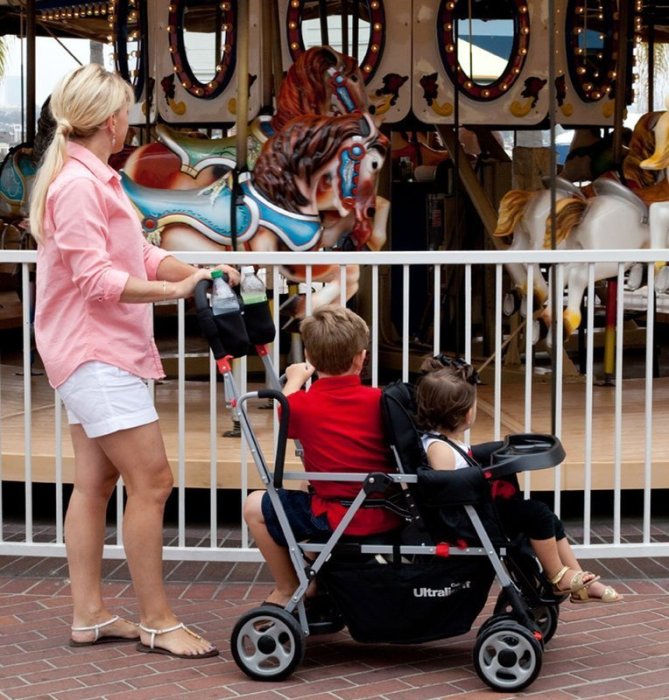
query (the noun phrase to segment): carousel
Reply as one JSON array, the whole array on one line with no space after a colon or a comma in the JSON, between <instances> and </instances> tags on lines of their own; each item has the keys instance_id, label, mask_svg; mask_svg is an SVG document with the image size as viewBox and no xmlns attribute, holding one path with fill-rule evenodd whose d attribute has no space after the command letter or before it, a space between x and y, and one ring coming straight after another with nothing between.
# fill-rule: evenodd
<instances>
[{"instance_id":1,"label":"carousel","mask_svg":"<svg viewBox=\"0 0 669 700\"><path fill-rule=\"evenodd\" d=\"M115 68L134 86L136 102L131 114L132 138L116 164L149 241L174 251L369 251L446 250L638 249L666 247L669 151L669 116L655 108L655 61L669 15L663 4L642 0L299 0L209 2L205 0L116 0L79 4L64 0L3 1L0 5L1 32L21 36L27 47L26 142L12 150L0 168L0 223L3 248L31 246L25 223L26 204L37 162L32 150L48 128L48 113L38 117L35 102L34 44L36 36L85 37L112 45ZM558 353L575 385L582 375L580 326L588 278L587 265L570 264L559 281L548 267L509 263L505 277L504 368L511 374L524 364L524 337L531 334L533 352L554 364ZM437 329L446 352L464 351L462 271L442 275L440 317L431 314L435 293L423 268L411 271L412 294L405 322L400 270L390 270L381 283L379 354L382 370L398 369L397 346L408 327L413 368L430 348ZM306 313L305 282L313 288L310 306L341 301L363 310L370 304L368 283L358 265L314 267L307 276L303 265L282 265L282 286L272 291L281 311L285 354L294 351L296 322ZM598 330L604 382L614 375L615 263L594 266L598 312L604 320ZM490 275L483 269L474 276L474 358L484 370L492 353L494 288ZM658 263L651 291L642 269L631 268L625 283L631 295L641 290L662 296L669 285L669 273ZM633 77L641 71L647 76L645 112L632 131L624 126L633 97ZM631 348L640 345L634 313L619 331ZM555 137L565 129L575 133L566 158L558 159ZM3 271L3 295L12 291L12 271Z\"/></svg>"}]
</instances>

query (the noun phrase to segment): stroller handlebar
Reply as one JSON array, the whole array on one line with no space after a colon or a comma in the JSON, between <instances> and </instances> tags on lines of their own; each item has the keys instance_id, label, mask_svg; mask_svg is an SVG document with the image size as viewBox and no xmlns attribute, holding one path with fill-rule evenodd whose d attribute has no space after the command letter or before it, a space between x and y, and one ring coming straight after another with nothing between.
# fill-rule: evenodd
<instances>
[{"instance_id":1,"label":"stroller handlebar","mask_svg":"<svg viewBox=\"0 0 669 700\"><path fill-rule=\"evenodd\" d=\"M288 401L285 395L280 391L273 389L261 389L257 393L259 399L270 399L278 401L281 405L281 409L279 427L275 457L273 477L273 483L275 488L281 488L283 480L285 457L290 410Z\"/></svg>"}]
</instances>

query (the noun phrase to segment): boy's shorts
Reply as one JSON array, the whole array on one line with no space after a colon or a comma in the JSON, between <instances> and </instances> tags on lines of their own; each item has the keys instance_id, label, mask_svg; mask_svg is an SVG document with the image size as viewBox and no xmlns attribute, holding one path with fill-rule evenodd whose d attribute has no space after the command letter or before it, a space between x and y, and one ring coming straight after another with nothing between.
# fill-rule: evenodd
<instances>
[{"instance_id":1,"label":"boy's shorts","mask_svg":"<svg viewBox=\"0 0 669 700\"><path fill-rule=\"evenodd\" d=\"M81 424L88 438L94 438L157 421L158 415L146 383L141 378L110 364L98 361L89 361L79 366L57 390L67 410L69 424Z\"/></svg>"},{"instance_id":2,"label":"boy's shorts","mask_svg":"<svg viewBox=\"0 0 669 700\"><path fill-rule=\"evenodd\" d=\"M311 510L311 496L307 491L278 489L278 494L292 531L297 541L307 540L318 535L328 535L332 533L326 514L315 516ZM276 543L282 546L288 546L269 495L264 493L261 504L263 516L268 532Z\"/></svg>"}]
</instances>

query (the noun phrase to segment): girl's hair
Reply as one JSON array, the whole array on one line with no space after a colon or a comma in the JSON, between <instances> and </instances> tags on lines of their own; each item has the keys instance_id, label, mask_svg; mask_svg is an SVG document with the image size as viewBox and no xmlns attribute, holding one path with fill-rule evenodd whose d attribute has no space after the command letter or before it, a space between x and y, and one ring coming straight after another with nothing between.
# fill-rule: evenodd
<instances>
[{"instance_id":1,"label":"girl's hair","mask_svg":"<svg viewBox=\"0 0 669 700\"><path fill-rule=\"evenodd\" d=\"M132 104L134 97L132 88L120 75L106 70L98 64L89 64L77 68L65 76L52 92L49 105L55 124L52 140L45 152L32 189L30 212L30 225L32 234L39 243L42 239L45 206L48 189L63 167L67 157L66 143L70 137L85 139L94 135L111 115Z\"/></svg>"},{"instance_id":2,"label":"girl's hair","mask_svg":"<svg viewBox=\"0 0 669 700\"><path fill-rule=\"evenodd\" d=\"M315 310L312 316L305 318L300 325L301 336L310 361L317 370L332 375L342 375L351 368L355 355L368 348L369 342L369 330L365 321L348 308L336 306L324 306Z\"/></svg>"},{"instance_id":3,"label":"girl's hair","mask_svg":"<svg viewBox=\"0 0 669 700\"><path fill-rule=\"evenodd\" d=\"M424 360L421 370L425 373L418 382L416 391L417 423L423 430L432 430L445 429L451 433L464 423L468 412L476 401L476 386L479 376L471 365L461 360L451 360L442 356ZM444 364L444 359L448 360L448 364Z\"/></svg>"}]
</instances>

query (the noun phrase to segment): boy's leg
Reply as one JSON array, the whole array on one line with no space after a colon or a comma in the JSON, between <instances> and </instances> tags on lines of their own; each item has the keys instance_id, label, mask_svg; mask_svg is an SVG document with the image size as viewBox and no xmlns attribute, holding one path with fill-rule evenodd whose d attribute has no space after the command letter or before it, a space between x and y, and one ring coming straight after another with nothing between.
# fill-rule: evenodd
<instances>
[{"instance_id":1,"label":"boy's leg","mask_svg":"<svg viewBox=\"0 0 669 700\"><path fill-rule=\"evenodd\" d=\"M265 492L261 490L252 492L245 501L243 514L252 535L265 560L276 583L276 587L265 601L270 602L284 606L289 602L299 583L287 548L276 543L268 531L262 509L262 499Z\"/></svg>"}]
</instances>

